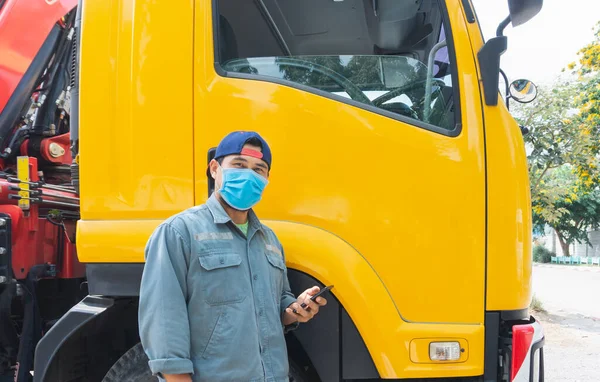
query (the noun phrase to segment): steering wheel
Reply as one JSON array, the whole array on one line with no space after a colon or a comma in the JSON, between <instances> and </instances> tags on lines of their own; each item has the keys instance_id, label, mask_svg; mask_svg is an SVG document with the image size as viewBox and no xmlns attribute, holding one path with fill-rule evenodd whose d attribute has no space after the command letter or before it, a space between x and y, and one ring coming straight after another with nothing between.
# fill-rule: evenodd
<instances>
[{"instance_id":1,"label":"steering wheel","mask_svg":"<svg viewBox=\"0 0 600 382\"><path fill-rule=\"evenodd\" d=\"M372 102L374 106L379 107L384 103L402 94L409 92L418 88L420 90L425 88L426 79L420 81L416 81L400 87L393 90L374 99ZM434 78L433 81L438 82L440 86L445 84L442 80ZM421 99L414 103L422 103L425 99L425 95Z\"/></svg>"},{"instance_id":2,"label":"steering wheel","mask_svg":"<svg viewBox=\"0 0 600 382\"><path fill-rule=\"evenodd\" d=\"M421 81L416 81L395 89L376 98L372 101L373 105L377 107L393 98L406 92L412 91L416 88L424 89L425 87L426 79ZM443 81L438 79L434 79L432 80L439 82L441 86L446 84Z\"/></svg>"},{"instance_id":3,"label":"steering wheel","mask_svg":"<svg viewBox=\"0 0 600 382\"><path fill-rule=\"evenodd\" d=\"M345 77L333 70L325 66L302 59L287 57L278 57L276 61L276 65L300 68L309 71L314 71L327 77L343 88L350 97L352 99L369 105L374 106L373 102L369 99L361 89ZM248 68L262 64L266 65L273 66L272 58L267 62L261 63L259 59L254 59L251 64L247 59L236 59L228 61L223 67L229 70L238 71L243 68Z\"/></svg>"}]
</instances>

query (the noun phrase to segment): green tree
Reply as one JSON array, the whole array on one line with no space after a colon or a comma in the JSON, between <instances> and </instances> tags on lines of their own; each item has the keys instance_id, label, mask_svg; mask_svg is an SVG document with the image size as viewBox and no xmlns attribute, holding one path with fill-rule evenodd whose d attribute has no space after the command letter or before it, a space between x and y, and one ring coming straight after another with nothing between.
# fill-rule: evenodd
<instances>
[{"instance_id":1,"label":"green tree","mask_svg":"<svg viewBox=\"0 0 600 382\"><path fill-rule=\"evenodd\" d=\"M575 242L591 244L587 232L590 229L597 229L600 225L600 191L596 190L580 195L574 200L563 199L557 203L557 207L568 211L561 215L552 225L556 233L564 255L569 256L569 248L570 244Z\"/></svg>"},{"instance_id":2,"label":"green tree","mask_svg":"<svg viewBox=\"0 0 600 382\"><path fill-rule=\"evenodd\" d=\"M595 27L594 37L592 42L584 47L579 51L580 56L579 65L580 65L579 70L580 74L583 75L591 73L600 71L600 22L598 22ZM572 69L577 65L574 63L570 65L570 69Z\"/></svg>"},{"instance_id":3,"label":"green tree","mask_svg":"<svg viewBox=\"0 0 600 382\"><path fill-rule=\"evenodd\" d=\"M530 180L534 227L539 231L546 225L552 227L555 231L565 255L569 255L569 245L575 242L588 242L586 231L597 223L586 213L596 211L598 181L597 170L598 163L597 146L600 136L597 130L590 130L582 111L577 94L581 94L583 85L564 83L550 90L541 88L539 98L533 103L517 107L516 116L520 123L530 130L525 139L528 150L528 167Z\"/></svg>"},{"instance_id":4,"label":"green tree","mask_svg":"<svg viewBox=\"0 0 600 382\"><path fill-rule=\"evenodd\" d=\"M550 89L541 88L537 99L529 104L516 106L513 111L519 123L528 128L530 132L524 137L528 150L528 167L530 179L534 218L550 223L557 220L566 210L560 208L556 203L576 198L578 194L594 187L588 178L590 171L582 171L595 166L595 162L590 160L594 155L594 143L592 137L583 132L576 100L580 87L577 83L561 83ZM564 169L567 164L574 175L566 178Z\"/></svg>"},{"instance_id":5,"label":"green tree","mask_svg":"<svg viewBox=\"0 0 600 382\"><path fill-rule=\"evenodd\" d=\"M310 65L312 63L318 66L324 67L342 75L344 71L344 67L339 56L300 56L296 57L291 57L305 63L306 67L300 67L286 64L287 57L278 57L275 62L279 65L279 71L283 74L283 78L296 83L318 88L324 90L334 89L339 87L332 78L315 70L311 70Z\"/></svg>"},{"instance_id":6,"label":"green tree","mask_svg":"<svg viewBox=\"0 0 600 382\"><path fill-rule=\"evenodd\" d=\"M545 177L549 172L565 164L575 164L587 155L587 145L580 132L578 124L573 118L576 112L576 105L574 99L578 89L577 85L563 83L551 89L540 89L538 98L530 104L522 105L516 105L515 115L520 124L528 128L530 132L524 138L531 151L528 157L528 168L530 176L532 191L532 196L539 196L546 187Z\"/></svg>"},{"instance_id":7,"label":"green tree","mask_svg":"<svg viewBox=\"0 0 600 382\"><path fill-rule=\"evenodd\" d=\"M550 171L544 176L544 184L539 188L540 196L536 199L532 200L533 210L534 229L539 232L543 231L546 225L550 226L555 231L564 255L570 256L570 245L575 242L590 244L587 233L588 229L597 229L600 222L600 189L596 188L592 190L581 188L578 184L576 171L567 163ZM548 204L549 199L552 203L550 208Z\"/></svg>"},{"instance_id":8,"label":"green tree","mask_svg":"<svg viewBox=\"0 0 600 382\"><path fill-rule=\"evenodd\" d=\"M370 90L381 90L385 89L382 81L379 58L378 56L353 56L349 61L345 68L343 73L345 77L355 84L359 85L363 88L367 88Z\"/></svg>"},{"instance_id":9,"label":"green tree","mask_svg":"<svg viewBox=\"0 0 600 382\"><path fill-rule=\"evenodd\" d=\"M591 145L592 153L587 164L577 169L582 175L583 180L589 185L600 183L600 172L598 168L598 156L600 153L600 141L598 137L600 134L600 21L595 28L594 37L591 43L587 45L579 51L580 58L577 65L574 63L569 66L571 69L575 68L581 83L581 90L576 98L577 104L580 110L579 117L582 132L592 143Z\"/></svg>"},{"instance_id":10,"label":"green tree","mask_svg":"<svg viewBox=\"0 0 600 382\"><path fill-rule=\"evenodd\" d=\"M598 227L600 216L600 175L599 170L600 128L600 22L595 33L593 42L581 50L579 63L568 65L578 77L573 83L558 83L551 89L541 89L538 99L529 105L519 105L516 109L516 116L520 123L531 130L525 138L529 152L528 159L534 223L534 227L541 231L546 224L555 230L565 255L569 255L569 245L575 242L590 243L586 232L591 228Z\"/></svg>"}]
</instances>

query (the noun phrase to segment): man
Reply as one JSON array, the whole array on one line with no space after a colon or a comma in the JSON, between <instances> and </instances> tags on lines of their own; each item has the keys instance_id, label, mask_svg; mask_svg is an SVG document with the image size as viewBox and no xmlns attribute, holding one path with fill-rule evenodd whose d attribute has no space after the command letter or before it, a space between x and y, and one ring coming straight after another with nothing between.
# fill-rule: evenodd
<instances>
[{"instance_id":1,"label":"man","mask_svg":"<svg viewBox=\"0 0 600 382\"><path fill-rule=\"evenodd\" d=\"M288 381L288 365L284 332L310 320L327 301L318 296L313 303L309 298L319 291L318 287L309 288L296 299L290 291L282 246L273 232L259 221L251 208L258 203L267 184L271 165L271 151L264 139L254 132L235 132L226 136L217 147L215 158L209 164L207 173L215 179L215 192L205 204L191 208L168 219L155 230L146 247L146 261L140 289L139 326L141 341L147 355L152 373L167 382L184 381Z\"/></svg>"}]
</instances>

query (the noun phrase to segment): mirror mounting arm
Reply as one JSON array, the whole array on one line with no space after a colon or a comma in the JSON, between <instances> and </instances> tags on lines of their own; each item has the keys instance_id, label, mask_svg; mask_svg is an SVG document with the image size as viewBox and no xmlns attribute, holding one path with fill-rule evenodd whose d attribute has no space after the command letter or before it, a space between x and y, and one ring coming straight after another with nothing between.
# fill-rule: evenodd
<instances>
[{"instance_id":1,"label":"mirror mounting arm","mask_svg":"<svg viewBox=\"0 0 600 382\"><path fill-rule=\"evenodd\" d=\"M510 15L500 23L497 28L496 35L498 37L502 37L505 29L511 22L511 17Z\"/></svg>"}]
</instances>

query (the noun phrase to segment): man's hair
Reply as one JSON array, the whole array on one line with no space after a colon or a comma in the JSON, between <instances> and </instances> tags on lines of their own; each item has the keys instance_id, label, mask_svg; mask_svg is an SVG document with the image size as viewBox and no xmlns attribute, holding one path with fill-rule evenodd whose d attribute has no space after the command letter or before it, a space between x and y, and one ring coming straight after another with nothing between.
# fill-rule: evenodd
<instances>
[{"instance_id":1,"label":"man's hair","mask_svg":"<svg viewBox=\"0 0 600 382\"><path fill-rule=\"evenodd\" d=\"M244 143L247 144L248 144L262 148L261 149L261 150L263 149L261 141L257 138L255 137L251 137Z\"/></svg>"},{"instance_id":2,"label":"man's hair","mask_svg":"<svg viewBox=\"0 0 600 382\"><path fill-rule=\"evenodd\" d=\"M260 149L262 150L263 149L261 141L257 138L255 137L251 137L253 138L249 138L244 144L248 144L262 148ZM220 164L218 165L222 165L222 164L224 157L220 157L215 160Z\"/></svg>"}]
</instances>

